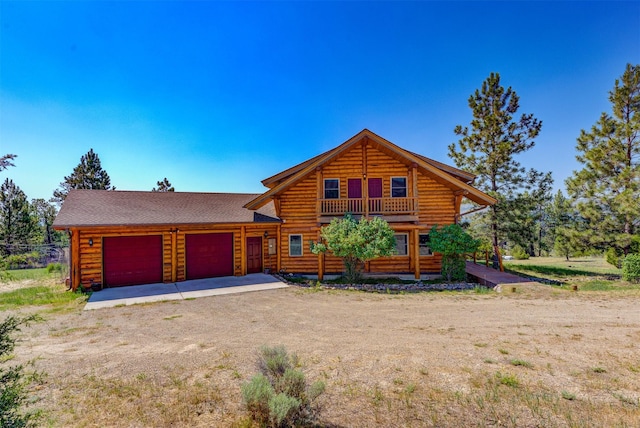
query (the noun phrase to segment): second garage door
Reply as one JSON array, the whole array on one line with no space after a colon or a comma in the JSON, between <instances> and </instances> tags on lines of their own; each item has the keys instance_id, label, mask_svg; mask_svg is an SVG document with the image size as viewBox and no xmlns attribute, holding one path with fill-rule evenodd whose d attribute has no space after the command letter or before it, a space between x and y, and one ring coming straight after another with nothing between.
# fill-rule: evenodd
<instances>
[{"instance_id":1,"label":"second garage door","mask_svg":"<svg viewBox=\"0 0 640 428\"><path fill-rule=\"evenodd\" d=\"M195 279L233 275L233 233L212 233L208 234L192 234L186 235L185 249L186 251L186 275L187 279Z\"/></svg>"}]
</instances>

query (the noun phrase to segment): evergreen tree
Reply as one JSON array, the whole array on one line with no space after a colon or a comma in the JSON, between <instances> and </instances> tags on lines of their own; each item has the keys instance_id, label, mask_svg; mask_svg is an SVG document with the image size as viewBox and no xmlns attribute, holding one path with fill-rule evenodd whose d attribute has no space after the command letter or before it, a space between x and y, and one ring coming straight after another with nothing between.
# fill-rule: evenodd
<instances>
[{"instance_id":1,"label":"evergreen tree","mask_svg":"<svg viewBox=\"0 0 640 428\"><path fill-rule=\"evenodd\" d=\"M0 171L6 169L11 166L15 166L12 161L18 156L14 154L8 154L1 157L0 158Z\"/></svg>"},{"instance_id":2,"label":"evergreen tree","mask_svg":"<svg viewBox=\"0 0 640 428\"><path fill-rule=\"evenodd\" d=\"M79 165L75 167L71 175L64 177L64 181L60 183L60 187L54 191L52 201L62 203L71 189L91 189L116 190L111 185L108 173L102 169L100 160L97 154L91 148L88 153L82 156Z\"/></svg>"},{"instance_id":3,"label":"evergreen tree","mask_svg":"<svg viewBox=\"0 0 640 428\"><path fill-rule=\"evenodd\" d=\"M34 212L41 230L42 238L42 243L47 244L52 244L60 240L61 232L56 231L53 229L53 225L57 212L56 207L51 203L42 199L33 199L31 202L31 206Z\"/></svg>"},{"instance_id":4,"label":"evergreen tree","mask_svg":"<svg viewBox=\"0 0 640 428\"><path fill-rule=\"evenodd\" d=\"M523 191L547 187L552 181L550 173L542 173L532 169L527 171L513 157L532 148L543 124L531 114L523 114L518 118L513 118L519 108L519 97L510 87L506 89L500 84L500 74L492 73L483 83L481 90L476 90L468 101L473 117L470 128L459 125L454 129L455 134L463 138L449 146L449 155L455 162L457 166L476 175L476 186L498 200L497 204L489 208L489 212L483 215L488 223L491 243L496 246L510 234L514 236L514 230L520 223L516 214L527 216L531 213L523 202L532 202L531 197L545 194L534 191L530 192L527 198L520 196ZM529 233L521 229L524 234Z\"/></svg>"},{"instance_id":5,"label":"evergreen tree","mask_svg":"<svg viewBox=\"0 0 640 428\"><path fill-rule=\"evenodd\" d=\"M170 183L166 177L161 181L157 181L157 187L153 188L151 192L174 192L175 190L171 183Z\"/></svg>"},{"instance_id":6,"label":"evergreen tree","mask_svg":"<svg viewBox=\"0 0 640 428\"><path fill-rule=\"evenodd\" d=\"M0 187L0 254L4 255L17 254L27 251L27 245L31 243L37 231L36 220L32 215L31 208L24 192L11 180L7 178Z\"/></svg>"},{"instance_id":7,"label":"evergreen tree","mask_svg":"<svg viewBox=\"0 0 640 428\"><path fill-rule=\"evenodd\" d=\"M566 198L560 189L546 209L546 215L548 219L549 227L549 238L555 255L565 257L567 261L573 255L580 253L586 249L585 245L582 241L580 231L584 230L584 226L579 215L575 210L570 199Z\"/></svg>"},{"instance_id":8,"label":"evergreen tree","mask_svg":"<svg viewBox=\"0 0 640 428\"><path fill-rule=\"evenodd\" d=\"M625 254L629 252L633 236L640 224L640 66L628 64L620 80L616 80L614 88L609 94L609 99L612 104L612 116L604 112L589 132L582 130L577 140L577 160L585 166L566 181L569 194L576 202L576 206L581 216L587 221L588 229L585 233L589 237L591 245L599 249L612 248L616 251Z\"/></svg>"}]
</instances>

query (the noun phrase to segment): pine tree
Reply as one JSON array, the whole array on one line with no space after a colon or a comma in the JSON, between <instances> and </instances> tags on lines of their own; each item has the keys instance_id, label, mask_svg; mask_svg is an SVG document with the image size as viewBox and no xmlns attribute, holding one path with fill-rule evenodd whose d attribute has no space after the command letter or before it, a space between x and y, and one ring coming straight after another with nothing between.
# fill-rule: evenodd
<instances>
[{"instance_id":1,"label":"pine tree","mask_svg":"<svg viewBox=\"0 0 640 428\"><path fill-rule=\"evenodd\" d=\"M614 88L609 94L609 99L612 104L612 116L604 112L589 132L582 130L577 140L577 160L585 166L566 181L569 194L573 199L580 214L587 221L588 229L585 233L589 237L591 245L599 249L612 248L620 254L629 252L633 237L640 225L640 65L628 64L620 80L616 79Z\"/></svg>"},{"instance_id":2,"label":"pine tree","mask_svg":"<svg viewBox=\"0 0 640 428\"><path fill-rule=\"evenodd\" d=\"M0 187L0 243L0 252L4 255L18 254L26 251L28 245L32 240L37 232L36 220L32 215L31 208L24 192L11 180L7 178Z\"/></svg>"},{"instance_id":3,"label":"pine tree","mask_svg":"<svg viewBox=\"0 0 640 428\"><path fill-rule=\"evenodd\" d=\"M152 189L152 192L174 192L175 190L171 183L170 183L166 177L161 181L158 181L156 187Z\"/></svg>"},{"instance_id":4,"label":"pine tree","mask_svg":"<svg viewBox=\"0 0 640 428\"><path fill-rule=\"evenodd\" d=\"M584 223L574 208L570 200L565 197L561 190L558 191L551 202L546 209L549 226L549 238L555 255L565 257L567 261L573 255L587 249L581 238L581 231L584 230Z\"/></svg>"},{"instance_id":5,"label":"pine tree","mask_svg":"<svg viewBox=\"0 0 640 428\"><path fill-rule=\"evenodd\" d=\"M71 175L64 177L64 181L60 183L60 187L54 191L52 201L62 203L71 189L91 189L116 190L111 185L108 173L102 169L100 160L97 154L91 148L88 153L82 156L79 165L75 167Z\"/></svg>"},{"instance_id":6,"label":"pine tree","mask_svg":"<svg viewBox=\"0 0 640 428\"><path fill-rule=\"evenodd\" d=\"M449 155L455 162L457 166L476 175L476 186L497 199L498 203L490 208L487 214L491 240L494 247L507 237L507 233L514 234L513 228L520 223L511 215L528 209L523 203L523 198L517 196L526 190L547 187L552 181L550 173L542 173L532 169L527 171L513 157L532 148L543 124L531 114L523 114L517 119L513 119L519 108L519 97L510 87L506 89L500 84L500 74L492 73L483 83L481 90L476 90L468 101L473 117L470 128L459 125L454 129L455 134L463 138L449 146ZM529 193L528 202L532 196L535 192Z\"/></svg>"},{"instance_id":7,"label":"pine tree","mask_svg":"<svg viewBox=\"0 0 640 428\"><path fill-rule=\"evenodd\" d=\"M1 156L0 159L0 171L6 169L11 166L15 166L12 161L18 156L14 154L6 154L8 155Z\"/></svg>"},{"instance_id":8,"label":"pine tree","mask_svg":"<svg viewBox=\"0 0 640 428\"><path fill-rule=\"evenodd\" d=\"M42 242L45 244L52 244L55 242L60 240L61 234L53 229L53 225L57 212L56 208L52 203L40 198L38 199L32 199L31 204L32 209L33 209L42 233Z\"/></svg>"}]
</instances>

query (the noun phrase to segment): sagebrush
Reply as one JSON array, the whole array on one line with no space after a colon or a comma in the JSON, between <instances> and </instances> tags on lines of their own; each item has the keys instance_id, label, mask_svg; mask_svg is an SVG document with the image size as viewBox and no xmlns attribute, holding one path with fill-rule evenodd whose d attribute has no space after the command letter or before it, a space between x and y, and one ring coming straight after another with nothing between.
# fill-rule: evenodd
<instances>
[{"instance_id":1,"label":"sagebrush","mask_svg":"<svg viewBox=\"0 0 640 428\"><path fill-rule=\"evenodd\" d=\"M289 355L285 347L281 345L273 347L264 346L259 350L258 363L259 373L252 377L250 381L242 385L241 390L244 403L252 419L261 426L277 428L281 427L302 426L311 426L317 417L318 408L312 404L316 398L324 392L325 386L323 382L317 382L308 386L304 374L296 368L298 360L296 355Z\"/></svg>"}]
</instances>

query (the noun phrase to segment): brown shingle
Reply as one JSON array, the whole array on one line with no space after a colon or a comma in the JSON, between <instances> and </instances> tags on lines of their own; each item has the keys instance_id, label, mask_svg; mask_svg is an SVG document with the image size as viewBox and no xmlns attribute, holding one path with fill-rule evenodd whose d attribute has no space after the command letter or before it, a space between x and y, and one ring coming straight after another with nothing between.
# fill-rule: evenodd
<instances>
[{"instance_id":1,"label":"brown shingle","mask_svg":"<svg viewBox=\"0 0 640 428\"><path fill-rule=\"evenodd\" d=\"M84 190L71 190L55 220L54 227L60 229L78 226L150 225L231 223L270 222L281 221L276 217L273 204L268 204L256 211L243 208L245 204L256 198L260 194L167 192Z\"/></svg>"}]
</instances>

